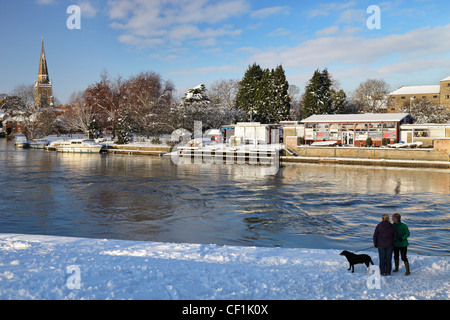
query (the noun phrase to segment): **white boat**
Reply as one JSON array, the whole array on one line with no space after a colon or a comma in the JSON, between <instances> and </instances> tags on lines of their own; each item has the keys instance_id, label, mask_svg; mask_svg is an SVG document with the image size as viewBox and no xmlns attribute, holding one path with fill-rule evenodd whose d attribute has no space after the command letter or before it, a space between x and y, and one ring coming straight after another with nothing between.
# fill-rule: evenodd
<instances>
[{"instance_id":1,"label":"white boat","mask_svg":"<svg viewBox=\"0 0 450 320\"><path fill-rule=\"evenodd\" d=\"M47 146L49 142L45 139L34 139L29 142L29 147L35 149L43 149Z\"/></svg>"},{"instance_id":2,"label":"white boat","mask_svg":"<svg viewBox=\"0 0 450 320\"><path fill-rule=\"evenodd\" d=\"M86 153L99 153L103 146L101 144L97 144L94 140L86 139L71 139L73 140L68 140L60 143L60 144L56 146L56 150L59 152Z\"/></svg>"},{"instance_id":3,"label":"white boat","mask_svg":"<svg viewBox=\"0 0 450 320\"><path fill-rule=\"evenodd\" d=\"M325 146L323 147L331 146L335 146L337 145L337 141L318 141L313 143L312 142L311 146Z\"/></svg>"},{"instance_id":4,"label":"white boat","mask_svg":"<svg viewBox=\"0 0 450 320\"><path fill-rule=\"evenodd\" d=\"M27 148L29 145L28 141L25 135L23 134L16 134L13 141L16 148Z\"/></svg>"},{"instance_id":5,"label":"white boat","mask_svg":"<svg viewBox=\"0 0 450 320\"><path fill-rule=\"evenodd\" d=\"M423 144L423 142L419 141L417 142L409 143L405 143L403 142L397 143L390 145L388 145L388 147L393 148L399 149L400 148L418 148L422 146Z\"/></svg>"}]
</instances>

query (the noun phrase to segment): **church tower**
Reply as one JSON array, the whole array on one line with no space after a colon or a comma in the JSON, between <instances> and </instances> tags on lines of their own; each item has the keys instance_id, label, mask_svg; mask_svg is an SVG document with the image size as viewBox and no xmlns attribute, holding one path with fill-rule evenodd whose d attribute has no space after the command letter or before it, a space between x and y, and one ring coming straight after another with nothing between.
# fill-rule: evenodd
<instances>
[{"instance_id":1,"label":"church tower","mask_svg":"<svg viewBox=\"0 0 450 320\"><path fill-rule=\"evenodd\" d=\"M38 75L38 79L35 83L35 108L39 109L44 107L53 106L53 99L52 82L49 78L47 63L45 56L44 46L44 42L42 37L42 42L40 59Z\"/></svg>"}]
</instances>

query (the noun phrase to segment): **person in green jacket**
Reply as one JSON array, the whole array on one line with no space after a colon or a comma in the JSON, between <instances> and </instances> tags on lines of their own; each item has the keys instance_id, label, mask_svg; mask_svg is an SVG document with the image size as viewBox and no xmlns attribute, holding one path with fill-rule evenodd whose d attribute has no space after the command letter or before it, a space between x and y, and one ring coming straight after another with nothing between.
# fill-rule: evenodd
<instances>
[{"instance_id":1,"label":"person in green jacket","mask_svg":"<svg viewBox=\"0 0 450 320\"><path fill-rule=\"evenodd\" d=\"M399 264L399 252L403 261L406 269L405 275L410 275L410 269L409 262L407 258L407 247L409 244L407 239L410 235L409 229L405 223L401 222L401 215L397 213L392 215L392 219L398 235L394 240L394 260L395 268L392 272L398 272Z\"/></svg>"}]
</instances>

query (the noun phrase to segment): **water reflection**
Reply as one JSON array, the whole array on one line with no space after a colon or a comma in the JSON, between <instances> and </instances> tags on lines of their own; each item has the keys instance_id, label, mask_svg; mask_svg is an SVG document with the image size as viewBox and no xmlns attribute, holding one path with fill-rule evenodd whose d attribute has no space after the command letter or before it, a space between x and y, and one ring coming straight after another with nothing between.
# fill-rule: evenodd
<instances>
[{"instance_id":1,"label":"water reflection","mask_svg":"<svg viewBox=\"0 0 450 320\"><path fill-rule=\"evenodd\" d=\"M0 140L0 184L3 190L0 206L0 232L30 233L140 240L267 246L332 248L356 250L370 246L373 230L383 214L402 213L412 233L411 250L426 254L449 254L449 233L450 171L427 169L408 169L304 164L283 166L276 176L265 176L260 167L250 166L213 165L209 166L189 165L176 166L168 159L119 155L64 154L39 150L16 150L4 140Z\"/></svg>"}]
</instances>

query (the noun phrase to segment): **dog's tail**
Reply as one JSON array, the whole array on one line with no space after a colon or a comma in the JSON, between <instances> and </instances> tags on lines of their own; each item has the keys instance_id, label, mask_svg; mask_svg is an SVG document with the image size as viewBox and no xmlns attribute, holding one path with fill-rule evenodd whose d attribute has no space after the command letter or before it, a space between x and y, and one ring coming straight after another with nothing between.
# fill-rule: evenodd
<instances>
[{"instance_id":1,"label":"dog's tail","mask_svg":"<svg viewBox=\"0 0 450 320\"><path fill-rule=\"evenodd\" d=\"M374 264L371 258L370 257L370 262L373 266Z\"/></svg>"}]
</instances>

